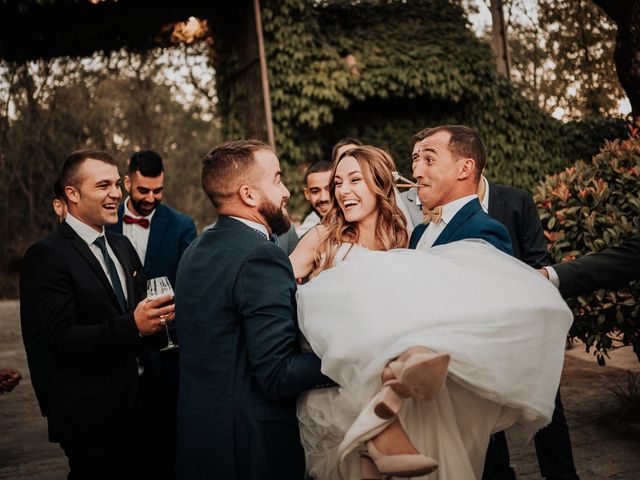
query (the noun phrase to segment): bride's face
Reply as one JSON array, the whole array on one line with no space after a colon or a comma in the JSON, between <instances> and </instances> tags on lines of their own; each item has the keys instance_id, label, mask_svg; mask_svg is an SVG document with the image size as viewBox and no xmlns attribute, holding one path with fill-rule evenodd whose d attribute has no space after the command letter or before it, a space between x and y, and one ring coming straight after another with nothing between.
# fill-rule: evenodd
<instances>
[{"instance_id":1,"label":"bride's face","mask_svg":"<svg viewBox=\"0 0 640 480\"><path fill-rule=\"evenodd\" d=\"M376 220L377 214L377 201L375 193L372 192L365 180L362 170L357 160L354 157L348 156L342 159L337 167L334 180L335 186L335 197L347 221L351 223L355 222L360 223L370 219Z\"/></svg>"}]
</instances>

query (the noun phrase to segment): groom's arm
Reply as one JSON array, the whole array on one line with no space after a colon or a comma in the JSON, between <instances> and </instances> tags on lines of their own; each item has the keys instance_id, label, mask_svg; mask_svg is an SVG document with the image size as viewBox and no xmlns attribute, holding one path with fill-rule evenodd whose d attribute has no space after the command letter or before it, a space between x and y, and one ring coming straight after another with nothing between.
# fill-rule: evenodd
<instances>
[{"instance_id":1,"label":"groom's arm","mask_svg":"<svg viewBox=\"0 0 640 480\"><path fill-rule=\"evenodd\" d=\"M290 262L285 254L274 244L266 242L257 248L248 256L239 273L234 291L242 320L245 340L253 375L266 397L273 400L295 396L320 384L331 381L320 372L320 360L314 353L299 353L299 333L295 320L295 282Z\"/></svg>"}]
</instances>

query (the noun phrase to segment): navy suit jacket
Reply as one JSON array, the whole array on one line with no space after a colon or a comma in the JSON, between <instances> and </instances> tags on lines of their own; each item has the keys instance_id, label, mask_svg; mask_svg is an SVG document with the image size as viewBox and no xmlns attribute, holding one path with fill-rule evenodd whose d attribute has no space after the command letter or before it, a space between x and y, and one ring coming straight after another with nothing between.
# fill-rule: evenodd
<instances>
[{"instance_id":1,"label":"navy suit jacket","mask_svg":"<svg viewBox=\"0 0 640 480\"><path fill-rule=\"evenodd\" d=\"M504 252L513 255L513 251L510 237L506 227L496 220L492 218L484 212L478 199L473 199L461 208L446 226L434 243L433 246L441 245L464 239L482 239ZM420 239L426 230L428 224L421 224L415 228L410 239L409 248L415 249Z\"/></svg>"},{"instance_id":2,"label":"navy suit jacket","mask_svg":"<svg viewBox=\"0 0 640 480\"><path fill-rule=\"evenodd\" d=\"M262 479L302 479L304 475L304 456L300 443L296 409L296 395L329 380L320 373L320 359L313 353L299 353L300 335L296 324L295 281L290 261L284 252L258 232L236 219L221 215L215 226L198 237L185 252L178 269L176 295L176 325L180 342L180 382L178 404L178 478L191 480L219 478L227 480Z\"/></svg>"},{"instance_id":3,"label":"navy suit jacket","mask_svg":"<svg viewBox=\"0 0 640 480\"><path fill-rule=\"evenodd\" d=\"M171 284L175 287L176 272L180 258L190 243L195 239L197 234L195 224L192 218L167 206L160 204L156 208L151 224L145 259L141 259L146 279L162 276L167 276ZM118 208L118 223L112 226L107 227L108 230L122 234L124 209L124 202Z\"/></svg>"}]
</instances>

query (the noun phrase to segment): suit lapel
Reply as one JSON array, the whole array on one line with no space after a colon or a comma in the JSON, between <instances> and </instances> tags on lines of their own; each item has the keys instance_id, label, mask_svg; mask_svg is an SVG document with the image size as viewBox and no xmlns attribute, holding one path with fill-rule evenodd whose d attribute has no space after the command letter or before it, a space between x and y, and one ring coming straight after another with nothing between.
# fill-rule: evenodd
<instances>
[{"instance_id":1,"label":"suit lapel","mask_svg":"<svg viewBox=\"0 0 640 480\"><path fill-rule=\"evenodd\" d=\"M411 235L409 248L411 249L415 249L420 239L425 232L428 225L429 224L420 224L415 227L415 228Z\"/></svg>"},{"instance_id":2,"label":"suit lapel","mask_svg":"<svg viewBox=\"0 0 640 480\"><path fill-rule=\"evenodd\" d=\"M164 205L158 205L155 213L151 221L149 237L144 261L144 265L149 265L153 263L155 258L159 258L158 252L159 253L164 235L168 225L168 211Z\"/></svg>"},{"instance_id":3,"label":"suit lapel","mask_svg":"<svg viewBox=\"0 0 640 480\"><path fill-rule=\"evenodd\" d=\"M118 220L116 224L114 226L112 230L113 231L117 232L122 234L123 230L124 205L124 201L119 205L118 210Z\"/></svg>"},{"instance_id":4,"label":"suit lapel","mask_svg":"<svg viewBox=\"0 0 640 480\"><path fill-rule=\"evenodd\" d=\"M66 222L62 222L59 227L64 237L68 238L81 257L85 259L100 281L115 305L119 308L119 304L112 287L102 267L89 247Z\"/></svg>"},{"instance_id":5,"label":"suit lapel","mask_svg":"<svg viewBox=\"0 0 640 480\"><path fill-rule=\"evenodd\" d=\"M433 245L434 246L445 244L449 242L451 238L456 232L478 209L482 209L478 199L477 198L470 201L460 209L447 225L445 228L436 240Z\"/></svg>"},{"instance_id":6,"label":"suit lapel","mask_svg":"<svg viewBox=\"0 0 640 480\"><path fill-rule=\"evenodd\" d=\"M129 308L136 303L135 293L133 283L133 275L132 266L129 260L127 251L125 245L121 242L113 241L113 237L111 235L107 235L108 242L117 258L124 271L124 273L126 284L128 303Z\"/></svg>"},{"instance_id":7,"label":"suit lapel","mask_svg":"<svg viewBox=\"0 0 640 480\"><path fill-rule=\"evenodd\" d=\"M503 208L503 203L500 197L501 197L500 193L493 183L489 182L489 195L488 214L493 218L502 218L501 211Z\"/></svg>"}]
</instances>

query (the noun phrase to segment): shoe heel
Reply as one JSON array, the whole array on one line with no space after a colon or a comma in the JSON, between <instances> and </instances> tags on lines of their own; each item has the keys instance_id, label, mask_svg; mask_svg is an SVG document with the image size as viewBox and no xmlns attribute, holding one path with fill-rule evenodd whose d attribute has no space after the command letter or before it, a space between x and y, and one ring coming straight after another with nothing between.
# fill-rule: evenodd
<instances>
[{"instance_id":1,"label":"shoe heel","mask_svg":"<svg viewBox=\"0 0 640 480\"><path fill-rule=\"evenodd\" d=\"M382 473L378 470L373 461L366 452L360 452L360 464L361 480L379 480L383 479Z\"/></svg>"},{"instance_id":2,"label":"shoe heel","mask_svg":"<svg viewBox=\"0 0 640 480\"><path fill-rule=\"evenodd\" d=\"M378 395L380 397L374 407L374 412L379 418L387 420L392 418L397 415L402 405L404 398L397 394L391 385L385 385Z\"/></svg>"},{"instance_id":3,"label":"shoe heel","mask_svg":"<svg viewBox=\"0 0 640 480\"><path fill-rule=\"evenodd\" d=\"M425 353L411 356L405 362L392 362L389 366L393 370L396 377L406 390L410 397L420 400L429 400L437 396L443 385L446 379L450 357L448 354Z\"/></svg>"}]
</instances>

